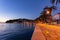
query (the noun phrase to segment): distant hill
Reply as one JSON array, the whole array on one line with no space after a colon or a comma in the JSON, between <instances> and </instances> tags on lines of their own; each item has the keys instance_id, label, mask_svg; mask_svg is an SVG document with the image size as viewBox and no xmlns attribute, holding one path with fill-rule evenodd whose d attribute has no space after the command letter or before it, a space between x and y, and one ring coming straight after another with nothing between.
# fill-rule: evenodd
<instances>
[{"instance_id":1,"label":"distant hill","mask_svg":"<svg viewBox=\"0 0 60 40\"><path fill-rule=\"evenodd\" d=\"M15 19L11 20L7 20L6 23L17 23L28 22L34 22L34 20L26 19Z\"/></svg>"}]
</instances>

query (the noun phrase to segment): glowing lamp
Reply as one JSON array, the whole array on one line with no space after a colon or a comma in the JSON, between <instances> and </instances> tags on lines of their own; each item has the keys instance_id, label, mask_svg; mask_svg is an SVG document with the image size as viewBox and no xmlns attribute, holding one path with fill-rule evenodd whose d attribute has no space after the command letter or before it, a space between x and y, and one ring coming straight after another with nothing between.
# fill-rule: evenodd
<instances>
[{"instance_id":1,"label":"glowing lamp","mask_svg":"<svg viewBox=\"0 0 60 40\"><path fill-rule=\"evenodd\" d=\"M50 14L50 11L48 10L45 12L48 14Z\"/></svg>"}]
</instances>

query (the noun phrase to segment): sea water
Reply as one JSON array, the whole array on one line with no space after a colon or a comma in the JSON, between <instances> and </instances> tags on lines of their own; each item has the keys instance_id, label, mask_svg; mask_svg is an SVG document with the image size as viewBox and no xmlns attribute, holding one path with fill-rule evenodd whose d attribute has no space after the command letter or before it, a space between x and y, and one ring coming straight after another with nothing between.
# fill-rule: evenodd
<instances>
[{"instance_id":1,"label":"sea water","mask_svg":"<svg viewBox=\"0 0 60 40\"><path fill-rule=\"evenodd\" d=\"M25 25L21 23L15 23L17 24L9 23L0 23L0 40L31 40L32 35L34 30L34 25L32 24L28 26L29 25Z\"/></svg>"}]
</instances>

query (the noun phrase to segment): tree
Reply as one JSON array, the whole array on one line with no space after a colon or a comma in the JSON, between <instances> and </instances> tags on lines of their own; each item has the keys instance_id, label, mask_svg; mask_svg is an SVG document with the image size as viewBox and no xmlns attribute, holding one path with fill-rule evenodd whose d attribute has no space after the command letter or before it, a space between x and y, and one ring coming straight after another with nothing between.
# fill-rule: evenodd
<instances>
[{"instance_id":1,"label":"tree","mask_svg":"<svg viewBox=\"0 0 60 40\"><path fill-rule=\"evenodd\" d=\"M55 6L51 6L51 7L46 6L40 14L41 14L40 17L39 17L42 22L47 22L47 20L50 20L50 22L53 21L49 18L51 18L51 14L52 10L56 10L56 7ZM47 13L47 11L48 11L48 12ZM47 19L47 17L48 17L48 18Z\"/></svg>"},{"instance_id":2,"label":"tree","mask_svg":"<svg viewBox=\"0 0 60 40\"><path fill-rule=\"evenodd\" d=\"M50 0L53 5L55 2L56 6L59 2L60 4L60 0Z\"/></svg>"},{"instance_id":3,"label":"tree","mask_svg":"<svg viewBox=\"0 0 60 40\"><path fill-rule=\"evenodd\" d=\"M54 6L48 7L49 6L44 7L43 11L39 14L42 14L36 19L42 21L43 22L47 22L47 20L46 20L49 15L49 20L51 17L51 13L52 11L57 9L56 6L52 5ZM55 0L50 0L53 5L55 2L56 1L56 5L58 3L60 3L60 0ZM50 21L52 21L51 19Z\"/></svg>"}]
</instances>

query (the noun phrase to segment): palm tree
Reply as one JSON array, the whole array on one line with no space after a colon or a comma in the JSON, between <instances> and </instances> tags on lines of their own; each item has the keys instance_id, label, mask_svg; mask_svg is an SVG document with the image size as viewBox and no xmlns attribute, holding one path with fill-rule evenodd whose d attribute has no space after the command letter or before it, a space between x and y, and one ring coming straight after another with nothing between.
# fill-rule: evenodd
<instances>
[{"instance_id":1,"label":"palm tree","mask_svg":"<svg viewBox=\"0 0 60 40\"><path fill-rule=\"evenodd\" d=\"M60 0L50 0L53 5L55 2L56 6L59 2L60 4Z\"/></svg>"},{"instance_id":2,"label":"palm tree","mask_svg":"<svg viewBox=\"0 0 60 40\"><path fill-rule=\"evenodd\" d=\"M51 14L52 10L56 10L57 9L56 6L52 6L50 7L46 6L43 10L49 10Z\"/></svg>"},{"instance_id":3,"label":"palm tree","mask_svg":"<svg viewBox=\"0 0 60 40\"><path fill-rule=\"evenodd\" d=\"M40 20L44 21L42 22L47 22L46 18L47 20L47 17L50 17L48 19L50 19L51 15L52 10L56 10L56 7L55 6L51 6L51 7L46 6L43 10L42 13L39 14L41 14L39 18L42 18ZM47 11L49 11L49 14L47 14ZM52 20L50 20L50 21L51 21Z\"/></svg>"},{"instance_id":4,"label":"palm tree","mask_svg":"<svg viewBox=\"0 0 60 40\"><path fill-rule=\"evenodd\" d=\"M42 18L39 20L43 20L41 21L46 22L47 21L46 18L47 17L50 16L51 19L51 13L52 11L57 9L55 5L54 7L54 3L57 3L55 4L60 3L60 0L50 0L53 5L53 6L50 7L46 6L43 10L39 18L37 19ZM49 15L47 16L47 11L49 11ZM51 20L50 19L50 21L51 21Z\"/></svg>"}]
</instances>

